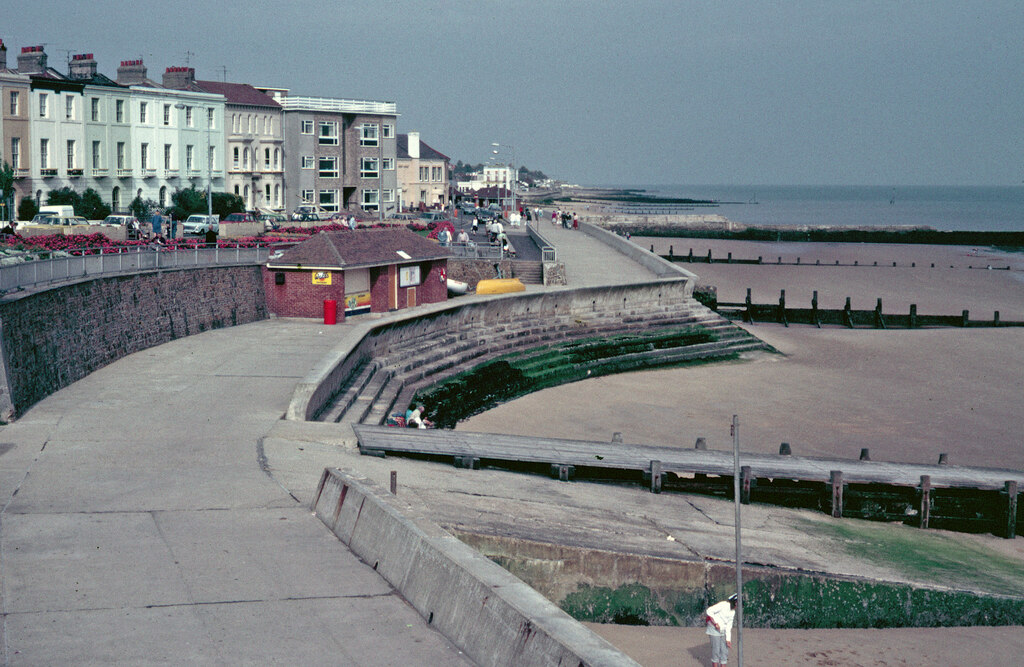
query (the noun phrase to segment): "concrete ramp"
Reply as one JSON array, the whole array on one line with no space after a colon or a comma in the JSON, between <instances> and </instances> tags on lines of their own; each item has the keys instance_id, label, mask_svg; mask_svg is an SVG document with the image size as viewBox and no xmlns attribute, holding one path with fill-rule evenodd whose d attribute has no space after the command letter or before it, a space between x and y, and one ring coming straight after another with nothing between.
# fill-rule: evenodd
<instances>
[{"instance_id":1,"label":"concrete ramp","mask_svg":"<svg viewBox=\"0 0 1024 667\"><path fill-rule=\"evenodd\" d=\"M313 511L338 538L396 588L425 619L476 663L485 666L626 666L639 664L559 609L533 589L426 518L414 508L376 486L372 481L337 469L325 469L312 504Z\"/></svg>"}]
</instances>

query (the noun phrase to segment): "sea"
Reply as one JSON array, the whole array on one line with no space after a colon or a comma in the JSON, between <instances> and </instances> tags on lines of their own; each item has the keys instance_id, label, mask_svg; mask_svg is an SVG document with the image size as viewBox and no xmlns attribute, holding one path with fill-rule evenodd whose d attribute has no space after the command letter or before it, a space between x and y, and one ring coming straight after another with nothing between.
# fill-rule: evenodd
<instances>
[{"instance_id":1,"label":"sea","mask_svg":"<svg viewBox=\"0 0 1024 667\"><path fill-rule=\"evenodd\" d=\"M875 186L734 186L653 185L649 186L609 186L642 190L649 196L714 200L718 204L712 207L696 206L691 213L719 214L734 222L757 226L872 226L927 227L944 231L1007 231L1024 232L1024 186L909 186L899 187Z\"/></svg>"}]
</instances>

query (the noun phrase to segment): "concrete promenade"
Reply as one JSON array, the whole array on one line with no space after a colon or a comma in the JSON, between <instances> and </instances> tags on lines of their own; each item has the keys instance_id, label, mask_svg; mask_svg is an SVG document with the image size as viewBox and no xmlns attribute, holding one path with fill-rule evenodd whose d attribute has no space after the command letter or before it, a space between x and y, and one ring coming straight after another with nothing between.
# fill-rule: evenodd
<instances>
[{"instance_id":1,"label":"concrete promenade","mask_svg":"<svg viewBox=\"0 0 1024 667\"><path fill-rule=\"evenodd\" d=\"M294 495L266 472L261 439L278 424L296 383L340 341L347 326L326 327L312 320L273 320L191 336L123 358L41 401L16 422L0 428L0 569L3 622L0 639L0 664L263 664L272 662L357 665L464 664L461 653L433 629L374 571L351 554ZM653 275L580 232L543 228L567 266L573 286L649 278Z\"/></svg>"}]
</instances>

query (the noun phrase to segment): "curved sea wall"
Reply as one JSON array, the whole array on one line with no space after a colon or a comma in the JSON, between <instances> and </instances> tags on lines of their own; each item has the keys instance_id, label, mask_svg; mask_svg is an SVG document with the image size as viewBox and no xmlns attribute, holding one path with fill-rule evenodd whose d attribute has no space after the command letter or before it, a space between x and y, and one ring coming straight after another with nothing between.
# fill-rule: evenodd
<instances>
[{"instance_id":1,"label":"curved sea wall","mask_svg":"<svg viewBox=\"0 0 1024 667\"><path fill-rule=\"evenodd\" d=\"M161 270L82 281L36 291L10 294L0 299L0 419L11 420L48 395L129 354L199 332L268 318L259 265Z\"/></svg>"},{"instance_id":2,"label":"curved sea wall","mask_svg":"<svg viewBox=\"0 0 1024 667\"><path fill-rule=\"evenodd\" d=\"M692 282L684 278L643 283L521 293L497 297L471 297L442 305L429 306L414 314L396 313L381 321L359 325L339 344L331 354L298 385L285 419L303 421L314 420L355 371L372 360L412 341L429 341L446 334L462 331L468 327L499 327L511 322L536 321L540 327L549 319L578 315L642 313L653 304L659 306L677 305L681 311L692 308Z\"/></svg>"}]
</instances>

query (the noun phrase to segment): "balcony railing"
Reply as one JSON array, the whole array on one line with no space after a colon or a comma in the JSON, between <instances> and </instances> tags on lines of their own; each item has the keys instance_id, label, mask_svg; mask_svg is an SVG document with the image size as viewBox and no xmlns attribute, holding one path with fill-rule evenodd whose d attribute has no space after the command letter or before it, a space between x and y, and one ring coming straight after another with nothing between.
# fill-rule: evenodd
<instances>
[{"instance_id":1,"label":"balcony railing","mask_svg":"<svg viewBox=\"0 0 1024 667\"><path fill-rule=\"evenodd\" d=\"M156 168L145 168L141 171L143 171L143 178L154 178L156 175Z\"/></svg>"},{"instance_id":2,"label":"balcony railing","mask_svg":"<svg viewBox=\"0 0 1024 667\"><path fill-rule=\"evenodd\" d=\"M91 173L94 178L103 178L108 176L108 168L93 168Z\"/></svg>"},{"instance_id":3,"label":"balcony railing","mask_svg":"<svg viewBox=\"0 0 1024 667\"><path fill-rule=\"evenodd\" d=\"M30 170L26 168L15 168L14 171L14 178L19 179L23 179L28 177L30 173Z\"/></svg>"},{"instance_id":4,"label":"balcony railing","mask_svg":"<svg viewBox=\"0 0 1024 667\"><path fill-rule=\"evenodd\" d=\"M388 102L308 97L285 97L278 100L284 110L330 111L344 113L360 113L393 115L397 114L395 102Z\"/></svg>"},{"instance_id":5,"label":"balcony railing","mask_svg":"<svg viewBox=\"0 0 1024 667\"><path fill-rule=\"evenodd\" d=\"M58 172L57 168L46 168L40 170L40 175L44 178L56 177Z\"/></svg>"},{"instance_id":6,"label":"balcony railing","mask_svg":"<svg viewBox=\"0 0 1024 667\"><path fill-rule=\"evenodd\" d=\"M172 169L165 169L164 174L165 178L177 178L179 175L179 171L176 167Z\"/></svg>"},{"instance_id":7,"label":"balcony railing","mask_svg":"<svg viewBox=\"0 0 1024 667\"><path fill-rule=\"evenodd\" d=\"M133 170L130 168L119 168L116 170L118 178L131 178L133 174Z\"/></svg>"}]
</instances>

